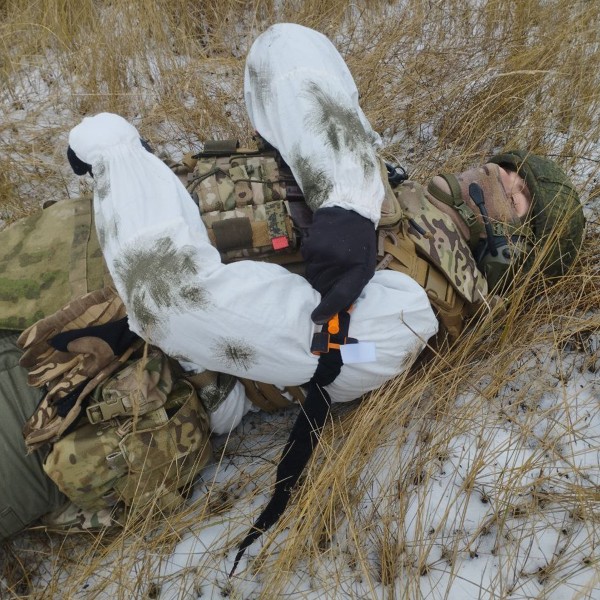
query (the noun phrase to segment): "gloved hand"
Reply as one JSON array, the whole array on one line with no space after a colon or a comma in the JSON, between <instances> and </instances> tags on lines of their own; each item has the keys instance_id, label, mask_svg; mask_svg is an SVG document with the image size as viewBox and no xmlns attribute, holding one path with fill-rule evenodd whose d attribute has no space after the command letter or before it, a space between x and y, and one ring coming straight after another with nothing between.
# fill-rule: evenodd
<instances>
[{"instance_id":1,"label":"gloved hand","mask_svg":"<svg viewBox=\"0 0 600 600\"><path fill-rule=\"evenodd\" d=\"M318 324L326 323L331 317L352 304L372 277L376 266L376 234L373 222L354 211L338 207L319 208L314 214L312 226L303 240L301 251L306 263L306 276L312 287L321 293L322 299L311 315L312 320Z\"/></svg>"},{"instance_id":2,"label":"gloved hand","mask_svg":"<svg viewBox=\"0 0 600 600\"><path fill-rule=\"evenodd\" d=\"M20 365L29 371L28 384L37 387L51 384L58 379L65 380L65 372L75 376L71 386L75 387L87 377L92 376L114 357L116 344L97 338L91 344L79 333L87 328L118 321L126 316L125 307L116 292L110 288L104 288L87 294L74 300L57 312L39 321L24 331L16 342L25 351L20 360ZM63 339L59 348L52 341L69 335L73 336L73 340ZM116 354L123 350L118 348Z\"/></svg>"},{"instance_id":3,"label":"gloved hand","mask_svg":"<svg viewBox=\"0 0 600 600\"><path fill-rule=\"evenodd\" d=\"M138 337L128 329L125 308L115 291L110 288L104 288L87 294L74 300L57 312L37 322L22 333L17 342L24 351L19 364L29 371L28 382L31 386L46 387L47 392L34 413L24 426L23 431L27 448L30 452L43 444L57 439L75 422L81 411L82 402L96 386L124 363L140 342Z\"/></svg>"},{"instance_id":4,"label":"gloved hand","mask_svg":"<svg viewBox=\"0 0 600 600\"><path fill-rule=\"evenodd\" d=\"M80 176L90 173L88 174L92 175L92 168L89 164L82 161L75 153L69 145L67 152L67 157L70 165L73 171L76 175Z\"/></svg>"},{"instance_id":5,"label":"gloved hand","mask_svg":"<svg viewBox=\"0 0 600 600\"><path fill-rule=\"evenodd\" d=\"M46 443L58 440L77 420L90 395L97 387L124 364L135 351L141 347L142 341L129 331L126 322L128 318L124 317L120 320L80 330L69 330L52 338L51 342L61 349L45 359L50 361L50 368L56 362L52 359L58 356L73 357L68 362L72 367L47 383L47 392L33 414L22 428L28 453ZM39 381L44 380L47 374L42 373Z\"/></svg>"}]
</instances>

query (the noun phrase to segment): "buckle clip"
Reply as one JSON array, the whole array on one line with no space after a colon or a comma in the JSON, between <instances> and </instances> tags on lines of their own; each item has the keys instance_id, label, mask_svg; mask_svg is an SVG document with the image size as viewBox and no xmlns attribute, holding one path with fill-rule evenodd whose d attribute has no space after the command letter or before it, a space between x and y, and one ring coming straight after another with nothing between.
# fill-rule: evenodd
<instances>
[{"instance_id":1,"label":"buckle clip","mask_svg":"<svg viewBox=\"0 0 600 600\"><path fill-rule=\"evenodd\" d=\"M115 417L123 416L128 414L127 408L125 406L122 399L118 397L114 397L95 404L89 405L86 409L87 416L90 423L95 424L109 420Z\"/></svg>"},{"instance_id":2,"label":"buckle clip","mask_svg":"<svg viewBox=\"0 0 600 600\"><path fill-rule=\"evenodd\" d=\"M318 355L327 353L331 350L340 350L341 345L358 343L357 339L347 337L350 316L349 314L353 307L353 306L335 315L324 325L321 331L313 334L311 346L311 353ZM342 319L339 318L342 314Z\"/></svg>"},{"instance_id":3,"label":"buckle clip","mask_svg":"<svg viewBox=\"0 0 600 600\"><path fill-rule=\"evenodd\" d=\"M319 332L314 332L311 345L311 353L318 355L324 353L328 353L330 348L330 337L329 333L325 331Z\"/></svg>"}]
</instances>

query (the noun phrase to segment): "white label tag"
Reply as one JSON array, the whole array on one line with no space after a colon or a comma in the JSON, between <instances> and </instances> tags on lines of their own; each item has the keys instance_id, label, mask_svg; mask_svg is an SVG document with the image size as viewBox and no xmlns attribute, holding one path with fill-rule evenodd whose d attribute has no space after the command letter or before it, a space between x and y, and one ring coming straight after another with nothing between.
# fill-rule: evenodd
<instances>
[{"instance_id":1,"label":"white label tag","mask_svg":"<svg viewBox=\"0 0 600 600\"><path fill-rule=\"evenodd\" d=\"M340 346L341 356L344 364L353 364L375 362L376 360L376 346L374 342L360 342L353 344L345 344Z\"/></svg>"}]
</instances>

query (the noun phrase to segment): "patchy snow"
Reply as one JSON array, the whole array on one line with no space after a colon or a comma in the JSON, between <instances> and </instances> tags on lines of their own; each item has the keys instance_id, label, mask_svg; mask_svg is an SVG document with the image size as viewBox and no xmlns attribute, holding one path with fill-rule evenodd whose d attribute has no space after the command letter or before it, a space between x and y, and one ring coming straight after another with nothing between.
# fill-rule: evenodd
<instances>
[{"instance_id":1,"label":"patchy snow","mask_svg":"<svg viewBox=\"0 0 600 600\"><path fill-rule=\"evenodd\" d=\"M422 597L458 599L507 595L512 598L529 598L544 594L545 598L566 598L590 584L596 576L594 564L600 557L600 540L594 526L594 515L574 514L563 498L570 488L590 491L590 511L598 501L598 466L600 462L600 383L595 372L600 366L597 334L589 342L597 349L590 355L579 352L563 353L561 362L549 350L537 349L528 364L519 365L517 378L505 386L493 401L467 394L457 398L457 408L481 404L476 421L471 423L468 430L448 440L448 453L438 463L427 465L428 473L416 479L405 502L407 506L404 522L395 524L396 533L404 539L407 561L420 560L419 588ZM223 538L227 538L230 524L201 525L178 545L167 568L156 578L169 577L168 590L162 590L160 598L175 598L173 574L181 573L180 586L185 586L187 568L194 566L206 577L208 568L213 574L204 581L202 598L221 597L227 571L231 566L231 556L223 557ZM333 573L342 584L335 591L335 598L386 597L386 586L354 581L352 570L342 558L350 545L342 526L336 535L337 554L327 558L310 578L305 576L312 569L301 564L285 590L286 598L329 598L326 583ZM367 523L376 520L381 507L372 503L372 498L394 503L388 491L396 489L395 481L405 465L419 450L418 436L412 435L402 443L378 449L364 473L369 489L353 520ZM250 598L257 592L256 583L244 568L252 563L256 550L252 548L232 583L232 596ZM253 467L247 460L237 461L233 456L227 468L212 468L204 477L233 480ZM549 386L535 406L513 405L512 400L519 391L538 385ZM267 497L257 496L243 511L250 514L264 504ZM280 429L282 416L272 417L254 414L262 426L274 419L273 425ZM401 576L394 585L399 596L405 584ZM374 544L371 560L377 571L377 549ZM237 507L231 519L240 520ZM237 529L244 534L248 521ZM496 589L500 582L511 589ZM210 558L203 553L210 548Z\"/></svg>"},{"instance_id":2,"label":"patchy snow","mask_svg":"<svg viewBox=\"0 0 600 600\"><path fill-rule=\"evenodd\" d=\"M514 364L513 378L492 398L485 397L486 381L472 382L469 391L459 395L449 417L453 427L436 427L435 434L446 438L426 440L407 423L403 433L376 450L364 469L358 486L363 492L351 521L342 522L317 563L299 560L293 573L289 572L282 597L293 599L404 597L407 587L422 598L460 600L467 598L542 598L561 600L581 593L582 598L600 598L597 565L600 558L600 532L597 527L600 450L600 381L596 375L600 365L600 334L593 334L585 349L575 348L560 353L545 347L532 348L530 357ZM287 536L285 531L275 538L270 534L251 546L231 581L226 576L233 563L232 542L239 540L268 499L275 464L296 412L250 413L233 433L215 440L221 460L203 471L189 504L211 505L214 516L198 521L190 514L189 529L169 553L163 556L139 555L139 570L150 561L154 597L162 599L260 598L263 575L255 562L259 551L268 541L272 559ZM404 544L392 581L382 582L381 544L386 539ZM358 528L365 536L361 546L372 572L367 578L359 568L352 528ZM99 580L110 574L110 556L105 571L98 570L76 597L87 598ZM420 463L417 457L434 443L443 449L436 460ZM570 490L589 494L589 502L569 501ZM110 598L114 591L109 587L93 597ZM131 578L135 578L136 566L131 564Z\"/></svg>"}]
</instances>

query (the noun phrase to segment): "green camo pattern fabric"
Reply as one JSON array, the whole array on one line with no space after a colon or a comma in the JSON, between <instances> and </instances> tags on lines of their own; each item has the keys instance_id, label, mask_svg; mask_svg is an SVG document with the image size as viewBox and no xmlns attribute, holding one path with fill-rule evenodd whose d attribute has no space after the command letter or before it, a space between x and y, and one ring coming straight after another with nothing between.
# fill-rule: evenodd
<instances>
[{"instance_id":1,"label":"green camo pattern fabric","mask_svg":"<svg viewBox=\"0 0 600 600\"><path fill-rule=\"evenodd\" d=\"M103 287L105 282L105 268L93 221L91 198L60 201L35 214L20 220L0 233L0 328L21 331L45 316L51 315L71 300L88 292Z\"/></svg>"},{"instance_id":2,"label":"green camo pattern fabric","mask_svg":"<svg viewBox=\"0 0 600 600\"><path fill-rule=\"evenodd\" d=\"M536 247L543 251L542 270L546 276L554 277L564 274L575 260L582 243L585 227L585 220L578 194L572 183L562 169L551 160L520 150L513 150L493 156L489 162L511 167L524 178L532 197L532 225L536 241ZM529 269L536 257L531 257L524 266Z\"/></svg>"},{"instance_id":3,"label":"green camo pattern fabric","mask_svg":"<svg viewBox=\"0 0 600 600\"><path fill-rule=\"evenodd\" d=\"M471 303L481 302L488 292L487 283L477 266L467 243L462 237L452 219L428 200L428 193L423 186L414 182L408 181L403 183L394 190L404 214L424 231L425 235L421 234L411 223L408 228L408 234L422 256L438 267L455 290L466 300Z\"/></svg>"}]
</instances>

